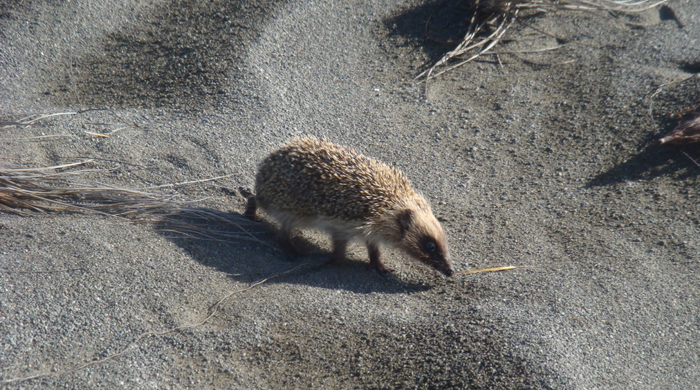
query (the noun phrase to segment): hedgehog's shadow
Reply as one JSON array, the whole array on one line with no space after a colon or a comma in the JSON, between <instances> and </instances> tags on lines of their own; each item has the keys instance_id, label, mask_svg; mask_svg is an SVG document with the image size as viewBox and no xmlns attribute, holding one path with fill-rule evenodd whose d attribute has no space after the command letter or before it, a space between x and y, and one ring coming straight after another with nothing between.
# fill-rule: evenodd
<instances>
[{"instance_id":1,"label":"hedgehog's shadow","mask_svg":"<svg viewBox=\"0 0 700 390\"><path fill-rule=\"evenodd\" d=\"M308 234L297 234L293 242L303 255L296 259L291 259L277 246L276 239L277 228L268 222L253 222L238 213L227 213L203 208L187 210L171 214L163 218L156 226L156 230L183 249L198 262L224 273L241 282L250 283L275 275L268 283L304 284L317 287L332 289L342 289L357 293L365 293L376 292L389 294L425 291L433 287L424 283L402 280L395 275L381 276L369 269L368 262L357 260L350 256L347 260L336 265L325 265L330 252L323 248ZM305 264L306 265L288 273L285 272Z\"/></svg>"}]
</instances>

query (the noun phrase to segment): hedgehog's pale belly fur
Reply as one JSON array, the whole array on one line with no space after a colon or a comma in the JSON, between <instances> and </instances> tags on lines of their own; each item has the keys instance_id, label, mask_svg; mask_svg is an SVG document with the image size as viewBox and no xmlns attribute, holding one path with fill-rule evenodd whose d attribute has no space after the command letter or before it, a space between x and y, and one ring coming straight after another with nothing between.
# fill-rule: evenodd
<instances>
[{"instance_id":1,"label":"hedgehog's pale belly fur","mask_svg":"<svg viewBox=\"0 0 700 390\"><path fill-rule=\"evenodd\" d=\"M443 231L424 197L417 193L402 172L379 161L362 155L351 149L335 145L328 141L307 137L294 139L268 156L260 165L256 180L256 194L246 214L253 217L256 206L264 209L266 213L280 223L283 245L290 246L289 236L293 228L313 228L329 232L334 239L334 256L341 257L349 240L360 239L367 243L370 253L371 264L381 272L390 272L379 260L378 246L382 244L398 247L416 256L415 243L407 242L412 237L417 240L433 239L442 251L446 264L429 264L450 275L452 268Z\"/></svg>"}]
</instances>

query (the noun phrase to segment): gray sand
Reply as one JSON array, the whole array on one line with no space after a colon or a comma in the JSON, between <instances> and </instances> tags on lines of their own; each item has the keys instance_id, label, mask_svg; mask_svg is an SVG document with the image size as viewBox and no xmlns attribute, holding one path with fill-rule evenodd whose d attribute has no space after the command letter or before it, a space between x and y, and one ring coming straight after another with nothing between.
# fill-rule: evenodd
<instances>
[{"instance_id":1,"label":"gray sand","mask_svg":"<svg viewBox=\"0 0 700 390\"><path fill-rule=\"evenodd\" d=\"M423 85L412 78L446 48L423 38L427 15L446 15L438 6L415 1L232 1L72 1L58 2L7 2L0 6L0 114L56 113L91 108L110 109L48 119L29 127L2 129L1 162L36 167L96 159L83 178L134 189L230 174L225 180L162 190L189 200L210 197L203 207L225 213L241 213L245 204L238 188L252 190L256 163L292 135L324 136L400 167L429 198L446 231L458 270L513 265L530 268L446 278L394 251L385 251L385 262L397 271L387 278L368 271L364 248L355 245L346 265L318 268L330 244L322 235L305 233L298 241L312 254L299 262L313 264L229 297L209 321L198 327L138 339L145 332L158 332L203 320L217 300L255 281L296 267L272 247L247 241L216 242L173 238L158 229L103 216L74 214L22 217L0 213L0 379L6 388L453 388L690 389L700 385L700 226L697 189L700 170L684 153L699 160L700 147L656 148L650 142L673 127L672 114L691 107L700 95L698 77L679 82L699 71L700 5L694 0L668 1L683 27L656 8L633 18L581 12L554 12L527 19L530 25L572 42L557 51L519 56L546 63L575 62L557 66L539 66L504 53L498 62L474 62ZM531 37L506 44L501 50L531 50L557 44L521 24L512 27L511 37ZM121 356L79 369L81 365L125 350ZM85 132L107 132L130 125L106 139ZM451 35L432 22L434 36L446 39ZM62 135L54 138L24 139L43 135ZM6 382L39 374L36 379Z\"/></svg>"}]
</instances>

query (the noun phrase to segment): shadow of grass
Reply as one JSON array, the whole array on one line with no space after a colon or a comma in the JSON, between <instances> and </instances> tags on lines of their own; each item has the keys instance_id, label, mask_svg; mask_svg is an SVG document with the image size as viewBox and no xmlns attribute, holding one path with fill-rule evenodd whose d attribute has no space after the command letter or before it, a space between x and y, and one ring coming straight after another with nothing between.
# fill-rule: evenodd
<instances>
[{"instance_id":1,"label":"shadow of grass","mask_svg":"<svg viewBox=\"0 0 700 390\"><path fill-rule=\"evenodd\" d=\"M465 38L467 32L471 31L475 33L474 42L489 36L498 29L499 23L495 22L496 16L510 14L508 2L489 2L482 0L437 0L408 9L384 21L384 25L390 32L389 37L402 37L411 42L417 42L422 48L432 64L440 60L450 51L456 48ZM539 11L518 14L515 20L526 25L528 20L540 15ZM499 40L504 42L510 39L504 38Z\"/></svg>"},{"instance_id":2,"label":"shadow of grass","mask_svg":"<svg viewBox=\"0 0 700 390\"><path fill-rule=\"evenodd\" d=\"M598 175L589 182L587 186L606 186L630 180L648 180L663 176L669 176L679 180L683 180L695 178L700 174L700 168L697 164L700 160L700 144L694 144L683 146L664 145L660 146L656 143L658 139L672 131L678 124L682 110L692 108L695 103L700 92L700 77L690 77L660 93L654 102L655 112L652 118L658 129L662 129L656 134L651 134L643 140L638 154L605 172Z\"/></svg>"},{"instance_id":3,"label":"shadow of grass","mask_svg":"<svg viewBox=\"0 0 700 390\"><path fill-rule=\"evenodd\" d=\"M401 36L411 41L419 43L432 62L439 60L446 52L454 48L464 36L469 26L472 5L469 1L449 0L436 0L407 10L384 21L385 27L391 32L390 36Z\"/></svg>"},{"instance_id":4,"label":"shadow of grass","mask_svg":"<svg viewBox=\"0 0 700 390\"><path fill-rule=\"evenodd\" d=\"M700 173L700 169L691 158L700 162L700 145L681 147L661 147L653 145L648 147L638 154L605 172L595 177L587 184L591 187L607 186L626 181L649 180L662 176L671 176L678 180L684 180L697 177Z\"/></svg>"}]
</instances>

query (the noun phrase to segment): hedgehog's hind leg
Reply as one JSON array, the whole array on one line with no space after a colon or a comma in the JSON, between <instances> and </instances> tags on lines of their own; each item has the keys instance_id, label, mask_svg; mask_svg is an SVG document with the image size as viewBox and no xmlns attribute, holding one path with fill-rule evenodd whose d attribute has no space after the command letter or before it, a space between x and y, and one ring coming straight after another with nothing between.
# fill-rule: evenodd
<instances>
[{"instance_id":1,"label":"hedgehog's hind leg","mask_svg":"<svg viewBox=\"0 0 700 390\"><path fill-rule=\"evenodd\" d=\"M281 227L278 233L278 238L280 245L287 255L293 260L301 256L299 252L294 245L292 241L293 230L295 226L293 222L293 218L284 218L281 222Z\"/></svg>"},{"instance_id":2,"label":"hedgehog's hind leg","mask_svg":"<svg viewBox=\"0 0 700 390\"><path fill-rule=\"evenodd\" d=\"M338 233L332 233L333 251L328 262L328 263L333 264L337 264L343 261L345 258L347 247L349 241L348 238Z\"/></svg>"},{"instance_id":3,"label":"hedgehog's hind leg","mask_svg":"<svg viewBox=\"0 0 700 390\"><path fill-rule=\"evenodd\" d=\"M374 269L381 275L385 275L394 272L394 269L388 267L381 261L379 248L378 245L371 243L367 243L368 252L370 260L370 268Z\"/></svg>"}]
</instances>

